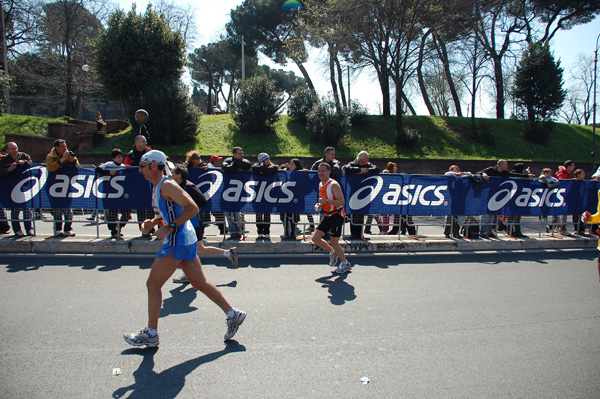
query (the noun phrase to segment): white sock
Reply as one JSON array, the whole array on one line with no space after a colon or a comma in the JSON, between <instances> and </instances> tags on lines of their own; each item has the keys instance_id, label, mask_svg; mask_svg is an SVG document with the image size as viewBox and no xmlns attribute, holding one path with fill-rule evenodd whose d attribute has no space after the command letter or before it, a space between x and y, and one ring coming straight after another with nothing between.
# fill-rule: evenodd
<instances>
[{"instance_id":1,"label":"white sock","mask_svg":"<svg viewBox=\"0 0 600 399\"><path fill-rule=\"evenodd\" d=\"M153 329L148 327L146 327L146 333L151 337L153 337L157 335L157 329Z\"/></svg>"},{"instance_id":2,"label":"white sock","mask_svg":"<svg viewBox=\"0 0 600 399\"><path fill-rule=\"evenodd\" d=\"M227 257L227 255L228 257L230 253L229 249L225 249L227 250L224 250L223 256Z\"/></svg>"},{"instance_id":3,"label":"white sock","mask_svg":"<svg viewBox=\"0 0 600 399\"><path fill-rule=\"evenodd\" d=\"M233 318L235 315L235 310L236 309L232 308L227 312L227 315L226 313L227 318Z\"/></svg>"},{"instance_id":4,"label":"white sock","mask_svg":"<svg viewBox=\"0 0 600 399\"><path fill-rule=\"evenodd\" d=\"M335 254L335 250L332 250L330 253L330 255L334 255Z\"/></svg>"}]
</instances>

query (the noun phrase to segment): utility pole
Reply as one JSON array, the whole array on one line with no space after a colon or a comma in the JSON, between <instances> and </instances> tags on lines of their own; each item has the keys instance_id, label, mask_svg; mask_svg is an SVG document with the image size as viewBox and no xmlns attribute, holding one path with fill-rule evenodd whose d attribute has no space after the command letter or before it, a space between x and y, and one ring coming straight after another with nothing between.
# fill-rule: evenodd
<instances>
[{"instance_id":1,"label":"utility pole","mask_svg":"<svg viewBox=\"0 0 600 399\"><path fill-rule=\"evenodd\" d=\"M593 105L593 126L592 149L592 153L591 151L592 159L592 167L593 165L592 171L594 172L596 169L596 151L595 153L596 145L595 143L596 139L596 96L597 74L598 48L600 36L600 33L597 38L595 50L594 55L594 82Z\"/></svg>"},{"instance_id":2,"label":"utility pole","mask_svg":"<svg viewBox=\"0 0 600 399\"><path fill-rule=\"evenodd\" d=\"M5 15L4 10L2 6L0 6L1 11L2 23L3 40L4 60L4 74L8 79L8 64L7 47L6 36L5 19ZM8 85L5 88L5 95L7 107L6 112L10 114L10 93Z\"/></svg>"},{"instance_id":3,"label":"utility pole","mask_svg":"<svg viewBox=\"0 0 600 399\"><path fill-rule=\"evenodd\" d=\"M242 36L241 45L241 50L242 68L242 80L245 80L245 64L244 45L244 36Z\"/></svg>"}]
</instances>

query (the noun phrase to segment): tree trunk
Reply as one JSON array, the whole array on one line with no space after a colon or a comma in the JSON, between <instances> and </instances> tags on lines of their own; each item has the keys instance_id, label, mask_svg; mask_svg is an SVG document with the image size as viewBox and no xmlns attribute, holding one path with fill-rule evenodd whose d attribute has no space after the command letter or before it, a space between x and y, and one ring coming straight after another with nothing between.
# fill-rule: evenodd
<instances>
[{"instance_id":1,"label":"tree trunk","mask_svg":"<svg viewBox=\"0 0 600 399\"><path fill-rule=\"evenodd\" d=\"M452 75L450 70L450 66L447 50L444 41L434 36L434 43L438 52L439 56L442 61L444 67L444 71L449 87L455 106L456 113L458 117L462 117L462 114L460 100L453 81Z\"/></svg>"},{"instance_id":2,"label":"tree trunk","mask_svg":"<svg viewBox=\"0 0 600 399\"><path fill-rule=\"evenodd\" d=\"M493 57L494 67L494 73L496 92L496 111L497 119L505 119L504 107L505 103L504 94L504 85L503 78L502 61L500 57Z\"/></svg>"},{"instance_id":3,"label":"tree trunk","mask_svg":"<svg viewBox=\"0 0 600 399\"><path fill-rule=\"evenodd\" d=\"M415 109L412 105L405 93L402 90L401 96L402 94L402 99L407 105L412 114L412 115L416 116L417 114Z\"/></svg>"},{"instance_id":4,"label":"tree trunk","mask_svg":"<svg viewBox=\"0 0 600 399\"><path fill-rule=\"evenodd\" d=\"M334 57L335 59L335 48L329 45L329 61L330 77L330 81L332 89L332 93L334 100L337 112L341 112L341 108L337 86L336 79L336 71Z\"/></svg>"},{"instance_id":5,"label":"tree trunk","mask_svg":"<svg viewBox=\"0 0 600 399\"><path fill-rule=\"evenodd\" d=\"M389 117L391 114L390 91L389 73L386 66L382 66L382 71L378 74L378 78L380 85L382 93L382 115L385 117Z\"/></svg>"},{"instance_id":6,"label":"tree trunk","mask_svg":"<svg viewBox=\"0 0 600 399\"><path fill-rule=\"evenodd\" d=\"M316 91L308 73L302 63L294 59L293 58L294 63L298 66L299 69L306 81L307 85L311 91L316 95Z\"/></svg>"},{"instance_id":7,"label":"tree trunk","mask_svg":"<svg viewBox=\"0 0 600 399\"><path fill-rule=\"evenodd\" d=\"M421 42L419 54L419 59L417 67L418 84L425 104L428 110L429 114L433 116L436 115L435 111L432 105L427 92L422 71L424 54L424 49L427 37L430 35L431 31L429 29L423 36Z\"/></svg>"},{"instance_id":8,"label":"tree trunk","mask_svg":"<svg viewBox=\"0 0 600 399\"><path fill-rule=\"evenodd\" d=\"M343 83L343 72L340 65L338 57L336 55L335 61L338 77L338 83L343 107L347 109L348 108L350 104L348 104L346 100L346 96Z\"/></svg>"}]
</instances>

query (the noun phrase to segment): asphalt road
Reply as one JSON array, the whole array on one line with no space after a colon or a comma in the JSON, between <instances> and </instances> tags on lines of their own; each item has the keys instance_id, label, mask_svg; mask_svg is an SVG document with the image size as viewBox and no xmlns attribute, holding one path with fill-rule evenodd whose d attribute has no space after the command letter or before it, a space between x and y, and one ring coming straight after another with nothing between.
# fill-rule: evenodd
<instances>
[{"instance_id":1,"label":"asphalt road","mask_svg":"<svg viewBox=\"0 0 600 399\"><path fill-rule=\"evenodd\" d=\"M600 398L600 292L595 251L572 251L350 256L354 272L341 276L332 275L324 255L264 256L241 256L239 270L229 269L224 258L204 258L206 276L220 287L231 303L249 313L234 340L224 345L225 317L217 307L190 286L166 283L159 329L161 340L160 349L130 348L121 337L146 325L146 280L153 257L147 256L4 255L0 262L0 397L7 398L330 398ZM360 382L366 376L370 384Z\"/></svg>"}]
</instances>

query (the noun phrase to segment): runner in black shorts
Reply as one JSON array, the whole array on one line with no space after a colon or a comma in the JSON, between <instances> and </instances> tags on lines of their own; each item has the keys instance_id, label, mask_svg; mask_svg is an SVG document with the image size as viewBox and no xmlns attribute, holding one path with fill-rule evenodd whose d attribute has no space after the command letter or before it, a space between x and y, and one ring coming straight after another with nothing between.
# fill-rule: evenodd
<instances>
[{"instance_id":1,"label":"runner in black shorts","mask_svg":"<svg viewBox=\"0 0 600 399\"><path fill-rule=\"evenodd\" d=\"M336 266L338 259L342 262L334 272L341 274L351 271L352 266L346 259L344 252L339 243L339 240L345 216L344 208L345 200L340 186L338 182L330 178L331 169L328 163L321 163L318 168L318 175L321 181L319 185L319 197L318 202L314 208L324 212L324 217L313 235L312 240L314 244L329 252L330 256L329 266ZM330 230L330 246L322 237Z\"/></svg>"}]
</instances>

